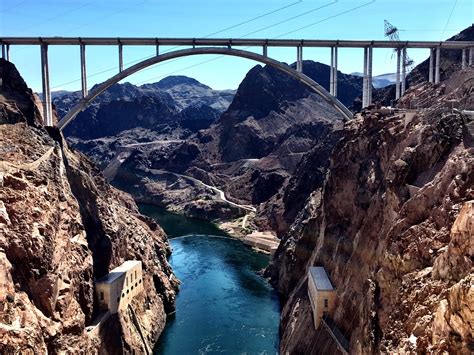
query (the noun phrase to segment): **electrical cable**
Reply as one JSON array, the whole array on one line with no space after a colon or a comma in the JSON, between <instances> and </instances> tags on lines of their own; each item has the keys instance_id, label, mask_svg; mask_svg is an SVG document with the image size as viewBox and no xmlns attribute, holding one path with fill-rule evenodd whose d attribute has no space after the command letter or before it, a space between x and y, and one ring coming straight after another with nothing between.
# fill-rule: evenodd
<instances>
[{"instance_id":1,"label":"electrical cable","mask_svg":"<svg viewBox=\"0 0 474 355\"><path fill-rule=\"evenodd\" d=\"M316 25L326 21L343 15L352 12L361 8L372 4L376 2L376 0L371 1L363 4L337 14L309 24L291 31L285 33L274 38L280 38L289 34L291 34L299 31Z\"/></svg>"},{"instance_id":2,"label":"electrical cable","mask_svg":"<svg viewBox=\"0 0 474 355\"><path fill-rule=\"evenodd\" d=\"M306 15L314 12L324 8L335 4L339 0L333 0L332 2L312 9L302 13L289 18L283 20L273 24L259 29L251 32L239 37L240 38L246 37L248 36L279 25Z\"/></svg>"},{"instance_id":3,"label":"electrical cable","mask_svg":"<svg viewBox=\"0 0 474 355\"><path fill-rule=\"evenodd\" d=\"M328 17L316 22L293 31L288 32L282 35L273 38L271 39L276 39L284 36L290 33L292 33L304 28L312 26L328 20L356 10L360 8L371 4L377 1L373 0L372 1L339 13L335 15ZM150 80L155 80L178 72L204 64L217 59L225 57L226 56L222 55L221 56L208 60L201 62L179 70L163 75L157 76L159 77L154 77L145 81L140 82L136 85L142 84ZM292 18L292 19L303 16L308 13L317 10L313 9L306 12L298 15ZM269 28L287 21L283 21L276 24L271 25L261 29L259 31ZM254 31L238 38L242 38L248 36L257 32L258 31ZM337 0L333 2L320 7L321 8L329 6L337 2ZM250 47L243 47L246 49Z\"/></svg>"},{"instance_id":4,"label":"electrical cable","mask_svg":"<svg viewBox=\"0 0 474 355\"><path fill-rule=\"evenodd\" d=\"M316 11L334 4L339 0L333 0L332 2L307 11L278 22L260 29L259 29L238 37L243 38L264 30L281 24L288 21L295 19ZM173 72L158 76L157 77L149 78L146 80L138 83L135 85L140 85L151 80L154 80L168 76L187 69L193 68L200 65L225 57L224 55L220 55L220 56L192 65L182 69L177 70ZM141 72L152 69L154 67L150 67L143 70ZM245 47L242 49L247 49L250 47ZM178 47L173 47L176 48Z\"/></svg>"},{"instance_id":5,"label":"electrical cable","mask_svg":"<svg viewBox=\"0 0 474 355\"><path fill-rule=\"evenodd\" d=\"M441 36L440 39L441 40L442 40L446 31L447 27L448 26L452 16L455 8L457 4L458 0L455 0L449 16L443 31Z\"/></svg>"},{"instance_id":6,"label":"electrical cable","mask_svg":"<svg viewBox=\"0 0 474 355\"><path fill-rule=\"evenodd\" d=\"M40 26L44 24L52 21L66 14L77 11L94 3L95 3L95 1L91 1L77 7L61 12L55 15L54 16L34 25L36 27ZM30 29L33 26L28 26L18 31L16 31L20 33Z\"/></svg>"},{"instance_id":7,"label":"electrical cable","mask_svg":"<svg viewBox=\"0 0 474 355\"><path fill-rule=\"evenodd\" d=\"M15 5L14 5L8 9L3 9L3 7L0 11L0 13L9 12L12 10L16 9L17 8L27 2L29 0L22 0L24 1L20 1Z\"/></svg>"},{"instance_id":8,"label":"electrical cable","mask_svg":"<svg viewBox=\"0 0 474 355\"><path fill-rule=\"evenodd\" d=\"M216 34L221 33L225 31L262 18L281 11L289 8L296 5L301 4L302 0L297 1L289 4L276 9L241 22L218 31L214 32L201 38L207 38ZM145 57L125 63L124 65L128 65L132 64L154 57L154 55ZM88 78L105 73L112 70L116 69L117 67L112 68L108 69L86 76ZM55 86L51 89L54 89L80 81L80 78L75 80ZM182 46L175 46L170 48L162 53L167 53ZM156 66L142 70L141 72L145 71L148 69L156 68ZM169 63L174 61L177 59L172 59L174 60L166 61Z\"/></svg>"}]
</instances>

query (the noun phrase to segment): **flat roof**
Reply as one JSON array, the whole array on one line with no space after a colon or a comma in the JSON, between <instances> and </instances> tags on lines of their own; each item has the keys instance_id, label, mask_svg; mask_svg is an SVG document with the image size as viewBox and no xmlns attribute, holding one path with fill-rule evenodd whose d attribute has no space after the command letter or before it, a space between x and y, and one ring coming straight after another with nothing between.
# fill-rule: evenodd
<instances>
[{"instance_id":1,"label":"flat roof","mask_svg":"<svg viewBox=\"0 0 474 355\"><path fill-rule=\"evenodd\" d=\"M107 275L105 275L96 281L96 283L111 283L128 271L138 265L141 265L141 261L137 260L127 260L119 266L110 271Z\"/></svg>"},{"instance_id":2,"label":"flat roof","mask_svg":"<svg viewBox=\"0 0 474 355\"><path fill-rule=\"evenodd\" d=\"M325 270L324 267L310 267L309 269L309 273L311 276L313 280L317 290L326 290L330 291L335 290L335 289L331 283Z\"/></svg>"}]
</instances>

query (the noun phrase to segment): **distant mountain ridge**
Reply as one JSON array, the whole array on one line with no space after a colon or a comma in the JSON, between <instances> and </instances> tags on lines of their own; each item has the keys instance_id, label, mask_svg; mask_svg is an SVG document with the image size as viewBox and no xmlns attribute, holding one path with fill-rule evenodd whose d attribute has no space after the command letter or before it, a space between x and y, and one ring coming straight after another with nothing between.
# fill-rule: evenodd
<instances>
[{"instance_id":1,"label":"distant mountain ridge","mask_svg":"<svg viewBox=\"0 0 474 355\"><path fill-rule=\"evenodd\" d=\"M73 136L83 139L91 139L118 134L123 131L139 127L151 129L158 132L168 132L178 130L177 134L186 136L199 129L206 128L219 117L221 113L227 109L235 94L235 90L215 90L201 83L195 79L184 76L169 76L156 83L137 86L130 83L115 84L91 103L65 130L66 136ZM81 99L81 92L62 92L53 94L53 102L60 117L64 116L68 110Z\"/></svg>"},{"instance_id":2,"label":"distant mountain ridge","mask_svg":"<svg viewBox=\"0 0 474 355\"><path fill-rule=\"evenodd\" d=\"M374 88L382 88L390 85L395 83L396 79L396 73L388 73L384 74L381 74L373 77L373 84ZM350 74L353 75L360 77L363 77L363 73L359 72L354 72Z\"/></svg>"}]
</instances>

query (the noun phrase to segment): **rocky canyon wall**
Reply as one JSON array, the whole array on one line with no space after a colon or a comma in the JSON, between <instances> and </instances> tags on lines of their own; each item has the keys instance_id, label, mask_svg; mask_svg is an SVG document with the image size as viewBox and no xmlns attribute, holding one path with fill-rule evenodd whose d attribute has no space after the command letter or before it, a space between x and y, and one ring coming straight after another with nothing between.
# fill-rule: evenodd
<instances>
[{"instance_id":1,"label":"rocky canyon wall","mask_svg":"<svg viewBox=\"0 0 474 355\"><path fill-rule=\"evenodd\" d=\"M419 352L471 354L474 348L472 323L474 299L473 272L474 237L474 153L473 124L450 110L452 103L461 108L473 110L474 72L467 70L456 74L440 85L425 83L411 89L402 100L411 100L422 94L431 101L433 109L416 112L407 111L392 115L366 111L345 125L342 139L336 145L330 159L329 170L324 183L315 183L303 209L293 213L297 216L277 251L272 267L273 279L284 299L281 326L281 354L325 354L335 345L324 330L314 330L307 290L307 268L313 265L324 267L337 290L336 310L332 316L341 331L350 340L350 352L357 354ZM294 191L305 190L297 184L305 184L306 179L294 177ZM287 209L292 206L290 193L286 202ZM300 165L299 174L306 172ZM304 161L312 161L309 155Z\"/></svg>"},{"instance_id":2,"label":"rocky canyon wall","mask_svg":"<svg viewBox=\"0 0 474 355\"><path fill-rule=\"evenodd\" d=\"M165 257L170 251L166 236L160 227L150 219L141 215L130 196L111 187L92 164L82 155L70 150L58 130L42 128L40 109L35 103L35 98L11 63L0 60L1 87L0 102L0 275L0 354L18 353L27 354L52 353L120 353L145 352L146 346L149 350L157 340L165 324L167 312L173 310L177 282ZM144 337L140 336L129 310L125 308L95 327L93 322L100 315L93 281L128 259L142 260L144 272L144 290L132 303Z\"/></svg>"}]
</instances>

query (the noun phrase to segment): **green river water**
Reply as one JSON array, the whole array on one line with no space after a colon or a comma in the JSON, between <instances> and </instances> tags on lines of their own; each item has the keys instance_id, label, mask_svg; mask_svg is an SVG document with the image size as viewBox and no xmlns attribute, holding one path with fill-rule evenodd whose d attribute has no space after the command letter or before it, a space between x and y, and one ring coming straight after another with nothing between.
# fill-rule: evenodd
<instances>
[{"instance_id":1,"label":"green river water","mask_svg":"<svg viewBox=\"0 0 474 355\"><path fill-rule=\"evenodd\" d=\"M278 330L280 313L277 295L265 279L256 273L268 264L268 256L256 253L238 241L225 237L225 233L210 223L173 214L163 209L148 205L140 205L140 211L156 220L165 230L170 238L173 251L170 261L176 275L182 282L176 303L176 313L171 316L163 333L154 351L155 354L274 354L278 353Z\"/></svg>"}]
</instances>

